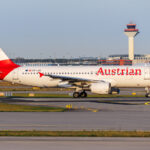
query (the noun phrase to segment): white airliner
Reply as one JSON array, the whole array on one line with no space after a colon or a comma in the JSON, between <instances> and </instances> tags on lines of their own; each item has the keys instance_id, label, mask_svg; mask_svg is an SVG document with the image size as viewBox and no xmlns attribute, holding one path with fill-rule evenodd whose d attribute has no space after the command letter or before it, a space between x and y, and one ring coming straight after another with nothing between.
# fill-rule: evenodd
<instances>
[{"instance_id":1,"label":"white airliner","mask_svg":"<svg viewBox=\"0 0 150 150\"><path fill-rule=\"evenodd\" d=\"M146 66L43 66L45 67L37 66L32 67L28 66L20 66L11 61L3 51L4 50L0 49L0 80L10 81L8 82L16 83L33 86L44 87L61 87L74 88L75 92L73 93L73 97L77 98L78 97L87 97L86 91L90 91L97 94L110 94L115 91L115 92L119 92L119 87L144 87L146 90L146 97L150 96L149 92L150 82L150 67Z\"/></svg>"}]
</instances>

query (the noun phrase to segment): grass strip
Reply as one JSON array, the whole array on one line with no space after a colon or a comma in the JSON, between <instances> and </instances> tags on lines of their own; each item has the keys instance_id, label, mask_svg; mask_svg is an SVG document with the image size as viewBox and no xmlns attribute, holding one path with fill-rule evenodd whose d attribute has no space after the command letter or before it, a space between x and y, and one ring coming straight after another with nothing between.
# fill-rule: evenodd
<instances>
[{"instance_id":1,"label":"grass strip","mask_svg":"<svg viewBox=\"0 0 150 150\"><path fill-rule=\"evenodd\" d=\"M0 136L43 136L60 137L150 137L150 131L38 131L34 130L36 131L0 131Z\"/></svg>"},{"instance_id":2,"label":"grass strip","mask_svg":"<svg viewBox=\"0 0 150 150\"><path fill-rule=\"evenodd\" d=\"M13 93L12 97L37 97L42 98L40 97L55 98L69 98L73 97L67 94L54 94L40 93L34 93L34 96L29 96L29 93ZM87 98L116 98L119 97L117 98L130 97L146 97L143 95L104 95L92 94L87 96L89 97Z\"/></svg>"},{"instance_id":3,"label":"grass strip","mask_svg":"<svg viewBox=\"0 0 150 150\"><path fill-rule=\"evenodd\" d=\"M72 97L67 94L54 94L40 93L34 93L34 96L29 96L29 93L13 93L12 97L37 97L42 98L40 97L54 98L67 98Z\"/></svg>"},{"instance_id":4,"label":"grass strip","mask_svg":"<svg viewBox=\"0 0 150 150\"><path fill-rule=\"evenodd\" d=\"M109 94L107 95L102 95L94 94L96 95L92 94L94 95L88 95L89 98L100 98L98 97L103 98L121 98L134 97L145 97L145 95L113 95Z\"/></svg>"},{"instance_id":5,"label":"grass strip","mask_svg":"<svg viewBox=\"0 0 150 150\"><path fill-rule=\"evenodd\" d=\"M14 104L0 103L0 112L63 112L67 110L66 108L52 107L37 106L33 106L19 105Z\"/></svg>"}]
</instances>

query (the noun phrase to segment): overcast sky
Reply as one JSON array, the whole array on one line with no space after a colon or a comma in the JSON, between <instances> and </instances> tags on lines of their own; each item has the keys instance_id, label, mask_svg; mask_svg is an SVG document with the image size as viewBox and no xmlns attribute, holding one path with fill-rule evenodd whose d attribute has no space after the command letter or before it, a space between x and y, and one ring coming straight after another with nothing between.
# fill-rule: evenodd
<instances>
[{"instance_id":1,"label":"overcast sky","mask_svg":"<svg viewBox=\"0 0 150 150\"><path fill-rule=\"evenodd\" d=\"M103 57L112 54L128 54L128 40L123 31L127 24L130 22L136 23L141 33L135 38L135 53L140 54L150 54L150 0L0 0L0 47L11 57L40 58L56 58L60 57L71 58L69 57L99 56Z\"/></svg>"}]
</instances>

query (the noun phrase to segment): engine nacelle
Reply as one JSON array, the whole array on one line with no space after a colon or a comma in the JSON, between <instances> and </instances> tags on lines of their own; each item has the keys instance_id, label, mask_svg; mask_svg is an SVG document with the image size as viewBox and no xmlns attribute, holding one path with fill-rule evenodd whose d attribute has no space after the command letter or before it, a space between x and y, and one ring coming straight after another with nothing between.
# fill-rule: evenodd
<instances>
[{"instance_id":1,"label":"engine nacelle","mask_svg":"<svg viewBox=\"0 0 150 150\"><path fill-rule=\"evenodd\" d=\"M111 84L108 82L98 82L96 83L92 83L90 87L92 93L99 94L110 94L111 92Z\"/></svg>"}]
</instances>

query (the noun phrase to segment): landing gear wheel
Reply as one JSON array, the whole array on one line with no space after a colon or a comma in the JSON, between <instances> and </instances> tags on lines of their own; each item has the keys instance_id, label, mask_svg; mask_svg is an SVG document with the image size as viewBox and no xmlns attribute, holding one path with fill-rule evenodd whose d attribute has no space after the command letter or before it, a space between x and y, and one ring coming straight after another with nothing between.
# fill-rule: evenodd
<instances>
[{"instance_id":1,"label":"landing gear wheel","mask_svg":"<svg viewBox=\"0 0 150 150\"><path fill-rule=\"evenodd\" d=\"M80 96L79 92L74 92L73 95L74 99L75 98L81 97Z\"/></svg>"},{"instance_id":2,"label":"landing gear wheel","mask_svg":"<svg viewBox=\"0 0 150 150\"><path fill-rule=\"evenodd\" d=\"M144 96L148 98L150 97L150 94L148 93Z\"/></svg>"},{"instance_id":3,"label":"landing gear wheel","mask_svg":"<svg viewBox=\"0 0 150 150\"><path fill-rule=\"evenodd\" d=\"M81 92L80 95L81 98L83 98L87 97L87 93L85 92Z\"/></svg>"},{"instance_id":4,"label":"landing gear wheel","mask_svg":"<svg viewBox=\"0 0 150 150\"><path fill-rule=\"evenodd\" d=\"M148 97L146 98L150 97L150 88L149 87L145 87L145 91L146 91L145 97Z\"/></svg>"}]
</instances>

